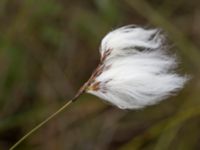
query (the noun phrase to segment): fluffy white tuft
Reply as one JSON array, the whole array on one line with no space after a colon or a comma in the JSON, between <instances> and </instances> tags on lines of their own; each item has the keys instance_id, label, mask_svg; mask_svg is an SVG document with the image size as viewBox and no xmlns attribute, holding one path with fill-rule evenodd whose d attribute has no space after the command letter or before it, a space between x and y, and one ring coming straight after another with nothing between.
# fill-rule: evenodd
<instances>
[{"instance_id":1,"label":"fluffy white tuft","mask_svg":"<svg viewBox=\"0 0 200 150\"><path fill-rule=\"evenodd\" d=\"M144 48L147 49L156 49L162 46L164 38L163 36L159 34L159 30L157 29L146 30L146 29L132 25L128 25L130 26L125 26L111 32L106 35L103 39L101 43L100 52L102 57L106 50L107 51L108 49L112 49L112 51L108 58L118 56L124 55L132 53L136 53Z\"/></svg>"},{"instance_id":2,"label":"fluffy white tuft","mask_svg":"<svg viewBox=\"0 0 200 150\"><path fill-rule=\"evenodd\" d=\"M132 26L125 26L109 33L103 38L100 49L101 56L103 60L101 69L103 70L98 74L93 81L90 86L91 87L97 86L98 82L98 88L88 88L87 92L95 95L117 106L122 109L135 109L145 107L145 106L154 104L168 97L176 92L182 88L187 79L188 78L180 76L173 71L177 65L175 56L171 56L166 52L165 39L158 29L145 29L140 27Z\"/></svg>"}]
</instances>

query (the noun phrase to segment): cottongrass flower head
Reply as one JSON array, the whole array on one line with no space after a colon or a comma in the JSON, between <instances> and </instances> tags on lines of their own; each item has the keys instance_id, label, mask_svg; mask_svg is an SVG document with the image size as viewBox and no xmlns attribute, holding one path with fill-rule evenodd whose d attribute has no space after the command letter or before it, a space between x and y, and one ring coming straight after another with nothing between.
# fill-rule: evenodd
<instances>
[{"instance_id":1,"label":"cottongrass flower head","mask_svg":"<svg viewBox=\"0 0 200 150\"><path fill-rule=\"evenodd\" d=\"M168 54L167 49L166 41L164 36L159 29L146 29L141 27L133 26L125 26L110 32L102 40L100 48L101 60L100 64L95 71L92 76L87 85L86 92L97 96L113 104L122 109L135 109L142 108L149 105L152 105L166 98L175 93L182 88L184 84L187 80L187 78L179 75L173 70L177 67L176 57Z\"/></svg>"},{"instance_id":2,"label":"cottongrass flower head","mask_svg":"<svg viewBox=\"0 0 200 150\"><path fill-rule=\"evenodd\" d=\"M182 88L187 80L187 77L181 76L176 73L175 69L177 66L176 57L168 54L168 47L164 36L159 29L147 29L132 25L130 26L125 26L110 32L102 40L100 48L100 54L101 56L99 64L89 79L80 89L74 97L54 113L31 130L12 146L9 150L13 150L28 137L61 112L73 102L83 93L89 93L95 95L112 104L122 109L138 109L146 106L155 104L162 100L167 98L175 93Z\"/></svg>"}]
</instances>

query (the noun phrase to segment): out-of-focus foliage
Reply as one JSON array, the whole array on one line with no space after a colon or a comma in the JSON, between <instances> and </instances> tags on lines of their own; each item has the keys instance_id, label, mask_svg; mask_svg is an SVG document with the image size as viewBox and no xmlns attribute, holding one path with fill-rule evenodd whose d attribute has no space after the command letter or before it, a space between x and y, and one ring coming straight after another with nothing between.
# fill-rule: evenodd
<instances>
[{"instance_id":1,"label":"out-of-focus foliage","mask_svg":"<svg viewBox=\"0 0 200 150\"><path fill-rule=\"evenodd\" d=\"M98 48L101 38L110 30L123 25L132 24L137 24L145 26L157 26L163 28L168 34L169 38L173 44L172 51L175 51L180 57L180 72L190 74L192 78L185 88L177 95L157 105L140 110L134 111L123 111L104 103L95 97L88 95L84 95L66 111L50 122L29 138L18 147L19 150L139 150L200 150L200 79L200 0L151 0L147 1L141 0L90 0L86 1L80 0L69 1L61 0L1 0L0 3L0 149L5 150L9 148L12 144L33 127L57 109L75 94L77 90L87 79L97 64L99 59Z\"/></svg>"}]
</instances>

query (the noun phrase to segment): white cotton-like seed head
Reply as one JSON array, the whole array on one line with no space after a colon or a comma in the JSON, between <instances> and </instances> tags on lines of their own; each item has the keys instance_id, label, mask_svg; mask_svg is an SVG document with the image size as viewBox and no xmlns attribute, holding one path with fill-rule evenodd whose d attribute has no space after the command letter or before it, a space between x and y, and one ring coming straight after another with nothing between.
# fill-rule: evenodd
<instances>
[{"instance_id":1,"label":"white cotton-like seed head","mask_svg":"<svg viewBox=\"0 0 200 150\"><path fill-rule=\"evenodd\" d=\"M109 33L103 38L100 49L101 58L101 62L99 66L91 78L86 92L90 93L99 97L113 104L122 109L135 109L142 108L149 105L152 105L166 98L175 93L184 86L184 84L187 80L187 78L179 75L173 70L177 67L177 65L175 56L171 56L166 52L167 48L165 45L165 40L164 35L161 34L159 30L155 29L147 29L135 26L125 26Z\"/></svg>"}]
</instances>

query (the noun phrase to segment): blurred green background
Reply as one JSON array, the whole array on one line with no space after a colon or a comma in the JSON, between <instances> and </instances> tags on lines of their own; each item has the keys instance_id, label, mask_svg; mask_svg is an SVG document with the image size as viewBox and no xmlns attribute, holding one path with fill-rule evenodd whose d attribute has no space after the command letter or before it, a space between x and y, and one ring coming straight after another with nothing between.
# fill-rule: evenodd
<instances>
[{"instance_id":1,"label":"blurred green background","mask_svg":"<svg viewBox=\"0 0 200 150\"><path fill-rule=\"evenodd\" d=\"M200 30L200 0L150 0L146 1L142 0L72 0L0 0L0 150L6 150L23 135L37 124L56 110L74 95L79 88L89 77L92 71L98 63L99 59L98 47L103 36L109 31L118 27L129 24L135 24L152 27L161 27L167 32L173 46L171 50L179 56L181 62L178 71L182 73L190 74L193 78L178 95L170 98L156 105L141 110L125 111L106 104L96 97L86 94L80 97L78 101L72 105L63 113L47 124L24 142L16 149L21 150L200 150L200 144Z\"/></svg>"}]
</instances>

